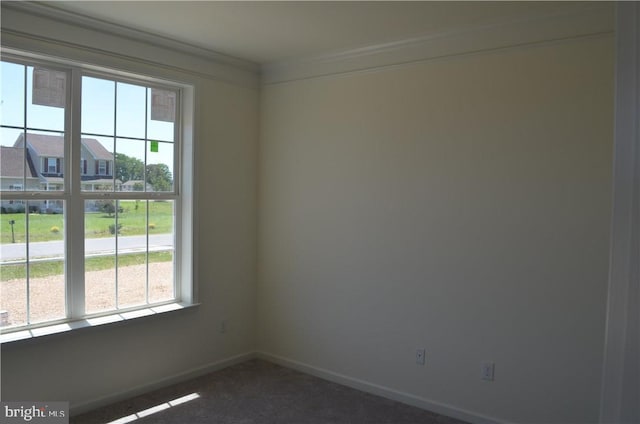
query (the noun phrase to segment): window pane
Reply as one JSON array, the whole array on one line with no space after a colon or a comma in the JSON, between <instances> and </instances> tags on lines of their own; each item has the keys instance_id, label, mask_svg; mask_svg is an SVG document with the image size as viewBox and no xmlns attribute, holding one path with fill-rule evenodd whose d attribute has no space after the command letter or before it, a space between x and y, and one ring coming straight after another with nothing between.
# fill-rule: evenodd
<instances>
[{"instance_id":1,"label":"window pane","mask_svg":"<svg viewBox=\"0 0 640 424\"><path fill-rule=\"evenodd\" d=\"M65 143L64 134L56 133L31 131L26 134L22 131L3 128L3 143L8 141L9 146L1 146L0 155L2 178L0 178L2 190L18 191L22 190L31 191L64 191L64 147Z\"/></svg>"},{"instance_id":2,"label":"window pane","mask_svg":"<svg viewBox=\"0 0 640 424\"><path fill-rule=\"evenodd\" d=\"M26 161L25 160L25 151L24 147L14 147L16 140L23 138L23 131L4 128L2 130L2 144L0 147L0 183L2 191L20 191L24 190L24 177ZM35 183L35 188L40 187L36 180L28 180L31 184ZM2 202L4 207L6 202Z\"/></svg>"},{"instance_id":3,"label":"window pane","mask_svg":"<svg viewBox=\"0 0 640 424\"><path fill-rule=\"evenodd\" d=\"M145 304L147 297L147 244L146 229L147 225L146 208L146 201L119 201L120 208L118 213L120 230L118 238L118 301L119 307L127 307Z\"/></svg>"},{"instance_id":4,"label":"window pane","mask_svg":"<svg viewBox=\"0 0 640 424\"><path fill-rule=\"evenodd\" d=\"M0 124L5 125L23 127L24 125L25 66L6 62L2 62L1 67L1 95Z\"/></svg>"},{"instance_id":5,"label":"window pane","mask_svg":"<svg viewBox=\"0 0 640 424\"><path fill-rule=\"evenodd\" d=\"M141 140L118 139L116 144L115 165L115 177L121 182L120 191L133 191L140 192L145 191L144 172L145 167L144 163L145 159L145 142Z\"/></svg>"},{"instance_id":6,"label":"window pane","mask_svg":"<svg viewBox=\"0 0 640 424\"><path fill-rule=\"evenodd\" d=\"M27 69L27 127L34 129L57 131L64 131L65 124L64 120L67 84L66 79L66 73L59 71L28 66Z\"/></svg>"},{"instance_id":7,"label":"window pane","mask_svg":"<svg viewBox=\"0 0 640 424\"><path fill-rule=\"evenodd\" d=\"M122 83L117 83L117 88L116 135L126 137L145 138L146 88L141 86Z\"/></svg>"},{"instance_id":8,"label":"window pane","mask_svg":"<svg viewBox=\"0 0 640 424\"><path fill-rule=\"evenodd\" d=\"M64 252L64 204L62 200L46 200L38 202L29 202L30 207L36 206L43 210L49 210L54 212L46 214L28 214L28 248L29 262L28 266L29 278L29 321L33 323L66 317L65 303Z\"/></svg>"},{"instance_id":9,"label":"window pane","mask_svg":"<svg viewBox=\"0 0 640 424\"><path fill-rule=\"evenodd\" d=\"M62 200L30 201L3 201L3 203L11 203L19 212L1 215L8 228L2 231L2 291L0 311L1 325L22 325L27 323L27 319L32 323L64 318L66 314L65 306L64 273L64 205ZM27 210L33 211L53 210L57 213L26 213ZM29 235L25 234L28 221Z\"/></svg>"},{"instance_id":10,"label":"window pane","mask_svg":"<svg viewBox=\"0 0 640 424\"><path fill-rule=\"evenodd\" d=\"M26 134L26 156L24 162L24 171L26 174L26 191L33 191L37 190L45 191L64 191L64 165L65 161L64 154L65 142L64 133L39 132L31 131ZM25 142L25 138L24 134L19 134L14 144L16 147L24 148Z\"/></svg>"},{"instance_id":11,"label":"window pane","mask_svg":"<svg viewBox=\"0 0 640 424\"><path fill-rule=\"evenodd\" d=\"M174 235L174 201L148 201L149 217L149 225L148 223L149 234L149 302L156 302L175 298L174 287L174 276L175 272L174 263L174 254L175 250Z\"/></svg>"},{"instance_id":12,"label":"window pane","mask_svg":"<svg viewBox=\"0 0 640 424\"><path fill-rule=\"evenodd\" d=\"M88 314L116 309L115 257L115 218L113 200L85 200L85 309Z\"/></svg>"},{"instance_id":13,"label":"window pane","mask_svg":"<svg viewBox=\"0 0 640 424\"><path fill-rule=\"evenodd\" d=\"M1 217L0 247L1 251L0 280L1 287L0 300L0 327L15 326L27 324L27 290L26 245L25 230L26 226L25 201L10 201L2 200L3 213ZM11 207L12 213L4 213Z\"/></svg>"},{"instance_id":14,"label":"window pane","mask_svg":"<svg viewBox=\"0 0 640 424\"><path fill-rule=\"evenodd\" d=\"M20 129L6 128L2 127L0 134L0 145L3 146L13 147L20 134L24 133L24 129Z\"/></svg>"},{"instance_id":15,"label":"window pane","mask_svg":"<svg viewBox=\"0 0 640 424\"><path fill-rule=\"evenodd\" d=\"M174 127L176 108L176 100L177 96L176 91L151 89L148 92L148 101L149 106L147 116L147 138L156 140L174 142Z\"/></svg>"},{"instance_id":16,"label":"window pane","mask_svg":"<svg viewBox=\"0 0 640 424\"><path fill-rule=\"evenodd\" d=\"M152 191L161 192L168 192L173 191L173 152L174 144L155 141L147 141L147 154L146 177L147 184L149 184Z\"/></svg>"},{"instance_id":17,"label":"window pane","mask_svg":"<svg viewBox=\"0 0 640 424\"><path fill-rule=\"evenodd\" d=\"M82 132L87 133L103 135L114 135L115 114L115 83L111 81L84 76L82 79L82 113L81 117L82 121Z\"/></svg>"},{"instance_id":18,"label":"window pane","mask_svg":"<svg viewBox=\"0 0 640 424\"><path fill-rule=\"evenodd\" d=\"M100 137L83 135L81 141L81 155L87 162L86 168L87 172L80 177L82 181L81 186L82 191L114 191L114 159L113 155L114 147L114 139L110 137ZM119 188L119 182L116 180L116 188Z\"/></svg>"}]
</instances>

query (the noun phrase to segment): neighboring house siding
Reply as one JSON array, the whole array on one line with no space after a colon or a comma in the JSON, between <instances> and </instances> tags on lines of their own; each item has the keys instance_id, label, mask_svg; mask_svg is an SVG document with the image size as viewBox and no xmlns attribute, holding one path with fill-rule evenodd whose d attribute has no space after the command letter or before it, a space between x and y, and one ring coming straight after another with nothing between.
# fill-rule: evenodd
<instances>
[{"instance_id":1,"label":"neighboring house siding","mask_svg":"<svg viewBox=\"0 0 640 424\"><path fill-rule=\"evenodd\" d=\"M12 191L16 185L24 186L24 182L22 178L18 177L0 177L0 186L2 190L7 191ZM23 188L27 190L35 190L39 189L40 185L38 178L28 178L26 181L26 186Z\"/></svg>"}]
</instances>

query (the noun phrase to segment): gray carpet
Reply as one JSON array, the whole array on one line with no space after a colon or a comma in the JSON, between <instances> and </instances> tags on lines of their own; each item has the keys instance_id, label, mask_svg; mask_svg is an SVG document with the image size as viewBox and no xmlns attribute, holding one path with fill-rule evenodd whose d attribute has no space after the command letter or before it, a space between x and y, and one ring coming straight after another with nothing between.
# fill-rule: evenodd
<instances>
[{"instance_id":1,"label":"gray carpet","mask_svg":"<svg viewBox=\"0 0 640 424\"><path fill-rule=\"evenodd\" d=\"M103 424L115 421L119 424L130 422L137 424L149 423L168 424L330 424L465 424L464 422L346 387L261 360L251 360L189 381L162 389L71 418L70 424Z\"/></svg>"}]
</instances>

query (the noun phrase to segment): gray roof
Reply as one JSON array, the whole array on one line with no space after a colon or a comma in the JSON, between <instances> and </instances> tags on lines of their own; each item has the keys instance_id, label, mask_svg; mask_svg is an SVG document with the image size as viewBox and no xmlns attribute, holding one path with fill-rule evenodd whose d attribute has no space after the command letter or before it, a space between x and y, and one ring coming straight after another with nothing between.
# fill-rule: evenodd
<instances>
[{"instance_id":1,"label":"gray roof","mask_svg":"<svg viewBox=\"0 0 640 424\"><path fill-rule=\"evenodd\" d=\"M40 157L64 157L64 140L63 136L59 136L27 133L27 142ZM95 159L106 160L113 160L113 156L98 140L90 138L81 138L82 143L91 153ZM20 147L23 145L24 134L20 134L13 146Z\"/></svg>"},{"instance_id":2,"label":"gray roof","mask_svg":"<svg viewBox=\"0 0 640 424\"><path fill-rule=\"evenodd\" d=\"M14 147L0 146L0 174L4 177L13 177L22 178L25 172L24 149L19 147ZM28 163L26 167L26 178L37 178L33 164Z\"/></svg>"},{"instance_id":3,"label":"gray roof","mask_svg":"<svg viewBox=\"0 0 640 424\"><path fill-rule=\"evenodd\" d=\"M104 160L113 160L113 156L98 140L89 138L82 138L81 140L84 146L93 154L95 159Z\"/></svg>"}]
</instances>

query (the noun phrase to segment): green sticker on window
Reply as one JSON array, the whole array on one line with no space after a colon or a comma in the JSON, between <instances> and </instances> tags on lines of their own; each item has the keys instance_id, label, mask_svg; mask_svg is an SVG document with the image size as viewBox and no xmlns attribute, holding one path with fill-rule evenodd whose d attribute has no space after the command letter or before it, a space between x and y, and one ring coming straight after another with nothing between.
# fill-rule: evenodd
<instances>
[{"instance_id":1,"label":"green sticker on window","mask_svg":"<svg viewBox=\"0 0 640 424\"><path fill-rule=\"evenodd\" d=\"M159 143L156 141L151 141L150 144L150 151L153 152L158 152L159 147Z\"/></svg>"}]
</instances>

